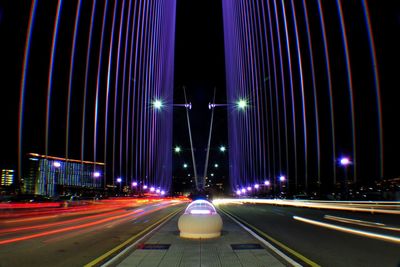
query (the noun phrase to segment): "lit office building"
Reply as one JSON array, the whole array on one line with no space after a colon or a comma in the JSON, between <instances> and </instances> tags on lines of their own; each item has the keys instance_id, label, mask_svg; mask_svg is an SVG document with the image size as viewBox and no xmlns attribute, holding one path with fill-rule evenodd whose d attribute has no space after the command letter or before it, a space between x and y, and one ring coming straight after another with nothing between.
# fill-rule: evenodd
<instances>
[{"instance_id":1,"label":"lit office building","mask_svg":"<svg viewBox=\"0 0 400 267\"><path fill-rule=\"evenodd\" d=\"M28 156L29 163L27 164L28 168L24 180L24 191L28 193L41 195L54 196L66 193L67 192L76 192L80 190L100 190L104 188L104 180L105 164L100 162L95 162L85 161L49 156L41 155L33 153L29 153Z\"/></svg>"},{"instance_id":2,"label":"lit office building","mask_svg":"<svg viewBox=\"0 0 400 267\"><path fill-rule=\"evenodd\" d=\"M14 170L6 169L2 169L1 174L1 178L0 185L3 186L11 186L13 184L14 180L14 174L15 174Z\"/></svg>"}]
</instances>

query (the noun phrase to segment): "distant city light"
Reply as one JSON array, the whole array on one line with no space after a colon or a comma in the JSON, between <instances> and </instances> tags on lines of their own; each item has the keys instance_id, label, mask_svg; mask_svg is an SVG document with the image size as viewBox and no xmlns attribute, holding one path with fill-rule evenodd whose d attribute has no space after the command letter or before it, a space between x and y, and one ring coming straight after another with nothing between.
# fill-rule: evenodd
<instances>
[{"instance_id":1,"label":"distant city light","mask_svg":"<svg viewBox=\"0 0 400 267\"><path fill-rule=\"evenodd\" d=\"M181 152L181 148L178 146L177 145L174 149L175 153L177 153Z\"/></svg>"},{"instance_id":2,"label":"distant city light","mask_svg":"<svg viewBox=\"0 0 400 267\"><path fill-rule=\"evenodd\" d=\"M188 164L184 163L183 166L183 168L187 168L188 166Z\"/></svg>"},{"instance_id":3,"label":"distant city light","mask_svg":"<svg viewBox=\"0 0 400 267\"><path fill-rule=\"evenodd\" d=\"M59 168L61 165L61 163L57 161L56 160L53 164L54 167Z\"/></svg>"},{"instance_id":4,"label":"distant city light","mask_svg":"<svg viewBox=\"0 0 400 267\"><path fill-rule=\"evenodd\" d=\"M282 176L279 177L279 181L284 182L286 179L286 177L282 175Z\"/></svg>"},{"instance_id":5,"label":"distant city light","mask_svg":"<svg viewBox=\"0 0 400 267\"><path fill-rule=\"evenodd\" d=\"M344 166L346 166L350 164L351 164L350 159L346 157L340 159L340 164Z\"/></svg>"},{"instance_id":6,"label":"distant city light","mask_svg":"<svg viewBox=\"0 0 400 267\"><path fill-rule=\"evenodd\" d=\"M96 179L97 178L101 176L100 172L94 172L93 175Z\"/></svg>"},{"instance_id":7,"label":"distant city light","mask_svg":"<svg viewBox=\"0 0 400 267\"><path fill-rule=\"evenodd\" d=\"M213 177L214 175L214 173L211 173L210 176Z\"/></svg>"},{"instance_id":8,"label":"distant city light","mask_svg":"<svg viewBox=\"0 0 400 267\"><path fill-rule=\"evenodd\" d=\"M117 178L116 182L117 181L119 183L123 182L122 181L122 178Z\"/></svg>"},{"instance_id":9,"label":"distant city light","mask_svg":"<svg viewBox=\"0 0 400 267\"><path fill-rule=\"evenodd\" d=\"M220 146L220 150L221 152L225 152L226 151L226 147L224 146Z\"/></svg>"},{"instance_id":10,"label":"distant city light","mask_svg":"<svg viewBox=\"0 0 400 267\"><path fill-rule=\"evenodd\" d=\"M161 192L161 195L165 195L165 191L163 189Z\"/></svg>"},{"instance_id":11,"label":"distant city light","mask_svg":"<svg viewBox=\"0 0 400 267\"><path fill-rule=\"evenodd\" d=\"M136 182L132 182L132 186L135 187L139 184Z\"/></svg>"},{"instance_id":12,"label":"distant city light","mask_svg":"<svg viewBox=\"0 0 400 267\"><path fill-rule=\"evenodd\" d=\"M247 191L251 191L252 189L249 185L247 188Z\"/></svg>"},{"instance_id":13,"label":"distant city light","mask_svg":"<svg viewBox=\"0 0 400 267\"><path fill-rule=\"evenodd\" d=\"M254 187L256 189L260 188L259 187L259 184L255 184Z\"/></svg>"},{"instance_id":14,"label":"distant city light","mask_svg":"<svg viewBox=\"0 0 400 267\"><path fill-rule=\"evenodd\" d=\"M214 164L214 167L217 168L220 166L218 164Z\"/></svg>"},{"instance_id":15,"label":"distant city light","mask_svg":"<svg viewBox=\"0 0 400 267\"><path fill-rule=\"evenodd\" d=\"M241 191L238 189L236 192L237 195L241 195Z\"/></svg>"},{"instance_id":16,"label":"distant city light","mask_svg":"<svg viewBox=\"0 0 400 267\"><path fill-rule=\"evenodd\" d=\"M241 190L242 193L245 193L246 191L245 187L244 189L243 187Z\"/></svg>"},{"instance_id":17,"label":"distant city light","mask_svg":"<svg viewBox=\"0 0 400 267\"><path fill-rule=\"evenodd\" d=\"M156 100L153 101L153 104L154 108L159 110L160 109L163 107L163 104L161 100L156 99Z\"/></svg>"},{"instance_id":18,"label":"distant city light","mask_svg":"<svg viewBox=\"0 0 400 267\"><path fill-rule=\"evenodd\" d=\"M150 192L154 192L155 190L154 186L153 188L152 186L150 189Z\"/></svg>"},{"instance_id":19,"label":"distant city light","mask_svg":"<svg viewBox=\"0 0 400 267\"><path fill-rule=\"evenodd\" d=\"M147 185L143 185L143 189L147 189L149 187Z\"/></svg>"},{"instance_id":20,"label":"distant city light","mask_svg":"<svg viewBox=\"0 0 400 267\"><path fill-rule=\"evenodd\" d=\"M270 185L270 181L266 180L265 182L264 180L264 185L269 186Z\"/></svg>"}]
</instances>

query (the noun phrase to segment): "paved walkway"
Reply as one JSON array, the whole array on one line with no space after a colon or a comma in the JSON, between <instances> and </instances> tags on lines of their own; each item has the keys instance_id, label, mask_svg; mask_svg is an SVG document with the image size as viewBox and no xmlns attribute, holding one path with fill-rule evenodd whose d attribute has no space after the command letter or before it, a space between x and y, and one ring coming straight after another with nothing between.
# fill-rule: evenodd
<instances>
[{"instance_id":1,"label":"paved walkway","mask_svg":"<svg viewBox=\"0 0 400 267\"><path fill-rule=\"evenodd\" d=\"M264 248L262 244L239 226L228 218L221 214L223 221L223 229L221 237L213 239L194 240L180 238L177 223L179 216L176 216L162 227L151 237L118 265L122 267L132 266L149 267L158 266L162 267L179 266L227 266L231 267L248 266L285 266Z\"/></svg>"}]
</instances>

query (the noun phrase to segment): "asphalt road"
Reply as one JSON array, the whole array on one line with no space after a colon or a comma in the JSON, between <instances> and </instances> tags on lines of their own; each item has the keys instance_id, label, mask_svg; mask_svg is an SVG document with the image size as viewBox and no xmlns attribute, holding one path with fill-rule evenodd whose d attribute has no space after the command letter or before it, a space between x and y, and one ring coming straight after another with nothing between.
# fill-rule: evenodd
<instances>
[{"instance_id":1,"label":"asphalt road","mask_svg":"<svg viewBox=\"0 0 400 267\"><path fill-rule=\"evenodd\" d=\"M168 202L159 202L157 203L145 203L131 206L123 205L105 210L77 212L68 216L58 214L55 216L47 215L42 218L38 216L25 216L15 219L10 213L0 221L0 266L83 266L119 245L134 235L168 215L186 205Z\"/></svg>"},{"instance_id":2,"label":"asphalt road","mask_svg":"<svg viewBox=\"0 0 400 267\"><path fill-rule=\"evenodd\" d=\"M254 204L246 204L242 205L232 204L225 204L220 206L224 210L236 216L251 225L259 229L267 235L280 242L286 246L321 266L394 266L400 266L400 243L380 240L373 238L340 231L310 224L302 221L295 220L293 216L304 218L339 226L400 238L400 215L389 215L314 209L276 206L272 205ZM393 229L383 229L372 224L367 223L360 225L351 221L337 221L337 217L347 219L358 220L381 223Z\"/></svg>"}]
</instances>

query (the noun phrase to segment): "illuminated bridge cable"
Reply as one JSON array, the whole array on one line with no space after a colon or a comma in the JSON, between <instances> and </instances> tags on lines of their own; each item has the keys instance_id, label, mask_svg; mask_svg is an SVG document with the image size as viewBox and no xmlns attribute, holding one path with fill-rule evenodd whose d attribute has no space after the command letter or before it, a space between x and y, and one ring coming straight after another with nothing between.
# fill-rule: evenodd
<instances>
[{"instance_id":1,"label":"illuminated bridge cable","mask_svg":"<svg viewBox=\"0 0 400 267\"><path fill-rule=\"evenodd\" d=\"M330 132L331 133L332 155L331 161L333 177L333 184L336 184L336 149L335 126L335 118L333 100L333 96L332 85L330 56L329 53L327 38L325 23L323 8L321 2L321 0L317 0L318 6L318 11L323 43L324 51L325 66L326 70L329 101L330 121L331 125Z\"/></svg>"},{"instance_id":2,"label":"illuminated bridge cable","mask_svg":"<svg viewBox=\"0 0 400 267\"><path fill-rule=\"evenodd\" d=\"M107 166L108 138L109 128L108 130L109 120L109 104L110 98L111 80L111 76L113 63L114 41L114 36L116 24L116 17L118 6L119 1L117 0L114 3L111 29L110 44L108 57L107 72L106 92L105 107L105 112L104 141L104 162ZM104 172L104 185L108 184L107 183L107 172ZM114 180L114 177L112 172L111 178Z\"/></svg>"},{"instance_id":3,"label":"illuminated bridge cable","mask_svg":"<svg viewBox=\"0 0 400 267\"><path fill-rule=\"evenodd\" d=\"M320 141L319 116L318 111L318 102L317 98L318 96L316 86L315 70L314 63L314 53L313 49L311 36L308 15L306 0L302 0L302 4L304 19L306 23L307 41L308 46L308 50L310 58L310 65L312 80L313 95L314 113L315 129L317 157L317 182L319 187L321 183L321 165L320 160L321 162Z\"/></svg>"},{"instance_id":4,"label":"illuminated bridge cable","mask_svg":"<svg viewBox=\"0 0 400 267\"><path fill-rule=\"evenodd\" d=\"M108 0L106 0L103 10L102 22L101 33L99 53L98 60L96 86L95 100L93 101L95 102L94 109L94 123L93 127L94 131L93 136L94 143L93 148L93 155L94 161L93 172L97 172L96 167L97 153L98 123L99 103L100 87L100 83L101 69L103 61L103 55L104 37L105 27L107 18L108 4ZM95 184L95 181L96 177L93 177L93 184Z\"/></svg>"},{"instance_id":5,"label":"illuminated bridge cable","mask_svg":"<svg viewBox=\"0 0 400 267\"><path fill-rule=\"evenodd\" d=\"M378 118L378 128L379 148L380 178L384 177L384 156L383 133L382 108L381 95L380 82L379 71L374 38L370 16L368 4L367 0L362 0L361 2L363 7L364 17L365 22L367 29L369 42L369 46L372 64L374 76L374 82L376 99L376 103Z\"/></svg>"},{"instance_id":6,"label":"illuminated bridge cable","mask_svg":"<svg viewBox=\"0 0 400 267\"><path fill-rule=\"evenodd\" d=\"M19 134L18 145L18 178L22 177L22 160L23 132L24 112L26 85L31 48L31 39L32 33L34 26L36 14L37 4L37 0L32 0L30 11L29 19L26 36L25 43L24 55L22 73L20 88L19 114L18 130Z\"/></svg>"},{"instance_id":7,"label":"illuminated bridge cable","mask_svg":"<svg viewBox=\"0 0 400 267\"><path fill-rule=\"evenodd\" d=\"M126 93L126 67L127 63L126 62L128 57L127 54L128 47L129 33L131 29L132 22L131 21L132 5L132 1L129 1L127 13L127 19L125 25L125 32L123 36L125 43L123 46L123 57L122 80L122 84L121 86L122 92L120 110L120 114L119 137L119 175L125 177L121 179L127 186L128 180L127 173L122 171L124 159L125 158L125 166L127 166L126 158L123 156L123 146L124 134L123 136L124 130L124 124L125 120L124 119L126 114L125 111L125 104L127 100L125 95ZM129 80L129 84L131 83Z\"/></svg>"},{"instance_id":8,"label":"illuminated bridge cable","mask_svg":"<svg viewBox=\"0 0 400 267\"><path fill-rule=\"evenodd\" d=\"M282 170L281 163L281 117L280 112L278 84L276 82L275 91L275 96L276 118L277 131L278 159L278 171L277 173L281 174ZM280 64L281 84L281 85L283 89L284 80L283 63L282 56L281 41L279 21L277 10L277 1L273 0L274 11L275 15L275 28L277 36L277 41L279 53ZM276 181L276 177L274 177L274 185L276 184L275 179Z\"/></svg>"},{"instance_id":9,"label":"illuminated bridge cable","mask_svg":"<svg viewBox=\"0 0 400 267\"><path fill-rule=\"evenodd\" d=\"M85 80L83 94L83 104L81 128L82 128L81 133L81 162L82 160L81 169L81 176L83 176L83 162L85 159L85 153L84 155L85 150L86 120L86 109L88 89L88 81L89 71L90 59L92 44L92 39L94 23L95 13L97 1L95 0L92 4L91 15L91 19L88 38L88 43L86 53L85 77Z\"/></svg>"},{"instance_id":10,"label":"illuminated bridge cable","mask_svg":"<svg viewBox=\"0 0 400 267\"><path fill-rule=\"evenodd\" d=\"M357 164L356 141L355 117L354 102L354 95L353 88L352 71L348 43L346 28L343 12L342 4L340 0L336 0L337 9L340 19L340 24L342 35L342 40L344 49L346 65L347 83L349 98L349 102L351 113L351 122L352 144L353 160L352 164L354 165L353 172L353 182L357 182Z\"/></svg>"},{"instance_id":11,"label":"illuminated bridge cable","mask_svg":"<svg viewBox=\"0 0 400 267\"><path fill-rule=\"evenodd\" d=\"M76 47L80 17L82 2L83 1L79 0L77 3L75 18L74 27L72 46L72 49L70 57L70 65L69 72L68 87L67 104L66 125L66 129L65 152L65 156L67 162L69 158L70 127L71 113L71 101L73 86L74 69L75 65ZM66 173L67 178L69 169L67 167L67 163L64 166L64 170Z\"/></svg>"},{"instance_id":12,"label":"illuminated bridge cable","mask_svg":"<svg viewBox=\"0 0 400 267\"><path fill-rule=\"evenodd\" d=\"M304 162L305 172L304 170L305 178L305 189L308 190L308 144L307 127L306 106L304 82L303 71L303 65L301 53L301 49L298 30L297 21L297 17L296 15L294 2L295 1L291 0L291 6L293 21L295 35L298 64L299 72L300 85L302 109L303 125L303 129L304 151Z\"/></svg>"},{"instance_id":13,"label":"illuminated bridge cable","mask_svg":"<svg viewBox=\"0 0 400 267\"><path fill-rule=\"evenodd\" d=\"M272 179L274 184L274 178L277 174L276 169L275 159L276 155L275 150L275 122L276 120L274 114L273 95L271 78L270 77L269 90L269 104L270 108L269 110L271 123L271 127L272 133L271 132L272 154L272 171L270 171L268 179ZM277 91L277 70L276 66L277 64L275 48L275 41L273 32L271 8L269 0L267 2L268 25L270 38L269 41L271 48L272 57L274 74L273 78L275 91ZM272 172L272 177L270 176Z\"/></svg>"},{"instance_id":14,"label":"illuminated bridge cable","mask_svg":"<svg viewBox=\"0 0 400 267\"><path fill-rule=\"evenodd\" d=\"M59 0L57 5L57 9L55 19L52 40L51 53L50 60L48 76L47 91L46 114L45 140L45 153L46 157L48 156L49 144L49 136L50 116L51 100L53 85L53 81L54 63L57 43L58 37L58 30L60 17L62 6L63 0Z\"/></svg>"}]
</instances>

